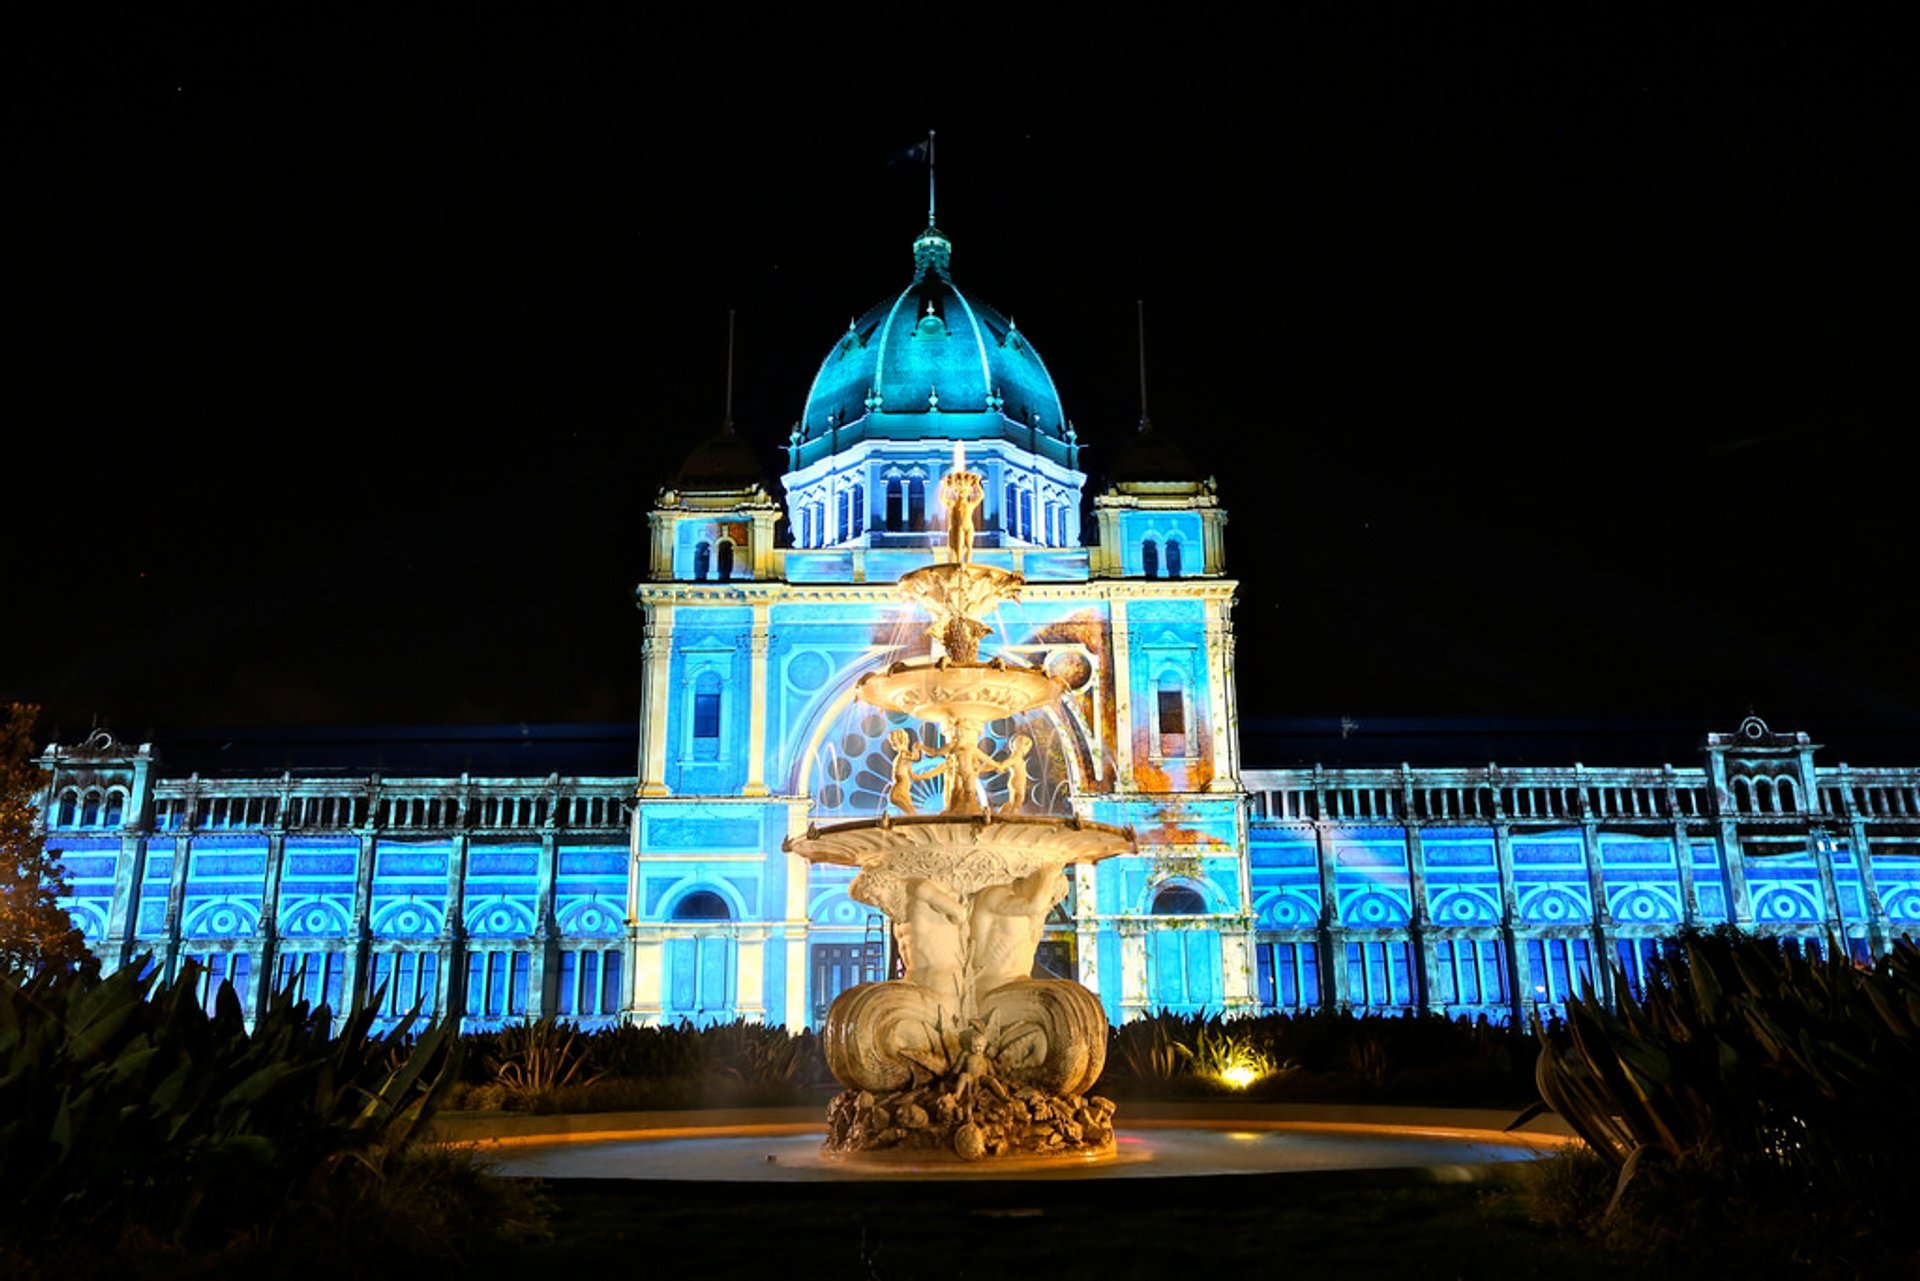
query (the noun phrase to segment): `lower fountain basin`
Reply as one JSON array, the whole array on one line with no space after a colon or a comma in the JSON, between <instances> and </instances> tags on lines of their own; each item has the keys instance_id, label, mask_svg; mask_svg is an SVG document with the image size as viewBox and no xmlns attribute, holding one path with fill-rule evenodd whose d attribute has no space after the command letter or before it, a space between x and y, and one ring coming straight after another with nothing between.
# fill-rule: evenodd
<instances>
[{"instance_id":1,"label":"lower fountain basin","mask_svg":"<svg viewBox=\"0 0 1920 1281\"><path fill-rule=\"evenodd\" d=\"M1443 1177L1471 1178L1479 1167L1533 1159L1568 1141L1558 1134L1510 1134L1473 1127L1252 1120L1132 1124L1121 1128L1110 1154L969 1161L918 1158L902 1153L839 1155L822 1152L820 1126L802 1123L734 1127L707 1137L678 1128L575 1140L530 1138L509 1140L485 1149L500 1173L513 1177L619 1179L707 1182L815 1182L897 1180L1060 1180L1161 1178L1423 1168Z\"/></svg>"}]
</instances>

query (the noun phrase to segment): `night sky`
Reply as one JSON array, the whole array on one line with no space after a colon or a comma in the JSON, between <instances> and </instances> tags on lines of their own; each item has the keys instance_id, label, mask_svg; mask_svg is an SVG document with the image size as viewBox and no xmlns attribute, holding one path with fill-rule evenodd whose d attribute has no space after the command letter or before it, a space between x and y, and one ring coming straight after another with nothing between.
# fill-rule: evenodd
<instances>
[{"instance_id":1,"label":"night sky","mask_svg":"<svg viewBox=\"0 0 1920 1281\"><path fill-rule=\"evenodd\" d=\"M1516 15L1367 17L1340 7L1248 26L1167 6L1069 21L1046 10L799 8L697 28L660 6L604 24L520 8L358 25L327 11L72 31L21 52L14 141L5 149L7 339L0 363L8 527L0 697L44 703L43 729L72 740L97 721L130 738L210 726L632 720L637 706L646 509L689 447L721 424L727 309L739 311L735 420L776 475L815 367L850 318L908 281L925 173L898 153L938 128L941 214L959 284L1011 314L1048 360L1095 480L1139 418L1133 303L1146 300L1152 420L1220 479L1239 603L1241 709L1247 717L1551 717L1575 725L1622 717L1729 730L1750 710L1863 762L1920 760L1911 487L1912 144L1894 40L1881 32L1747 18L1686 30L1652 17L1524 27Z\"/></svg>"}]
</instances>

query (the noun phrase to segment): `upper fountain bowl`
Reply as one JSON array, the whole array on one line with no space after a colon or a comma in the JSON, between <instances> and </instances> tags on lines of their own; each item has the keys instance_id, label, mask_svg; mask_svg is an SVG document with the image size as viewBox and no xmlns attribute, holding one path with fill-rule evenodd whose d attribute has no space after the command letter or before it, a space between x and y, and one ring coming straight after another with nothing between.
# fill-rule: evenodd
<instances>
[{"instance_id":1,"label":"upper fountain bowl","mask_svg":"<svg viewBox=\"0 0 1920 1281\"><path fill-rule=\"evenodd\" d=\"M858 682L854 693L861 702L924 720L953 724L956 720L981 725L1037 708L1056 698L1060 686L1042 670L1007 666L998 658L984 663L943 660L896 663L884 671L869 673Z\"/></svg>"}]
</instances>

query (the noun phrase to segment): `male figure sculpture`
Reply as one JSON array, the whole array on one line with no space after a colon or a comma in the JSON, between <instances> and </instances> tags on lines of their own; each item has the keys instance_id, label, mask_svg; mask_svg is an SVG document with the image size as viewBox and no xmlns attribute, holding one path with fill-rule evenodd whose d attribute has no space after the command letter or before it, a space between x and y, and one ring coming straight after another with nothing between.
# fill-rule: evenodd
<instances>
[{"instance_id":1,"label":"male figure sculpture","mask_svg":"<svg viewBox=\"0 0 1920 1281\"><path fill-rule=\"evenodd\" d=\"M972 472L955 471L942 479L942 500L948 511L948 544L953 564L970 563L974 539L974 515L985 498L980 477Z\"/></svg>"}]
</instances>

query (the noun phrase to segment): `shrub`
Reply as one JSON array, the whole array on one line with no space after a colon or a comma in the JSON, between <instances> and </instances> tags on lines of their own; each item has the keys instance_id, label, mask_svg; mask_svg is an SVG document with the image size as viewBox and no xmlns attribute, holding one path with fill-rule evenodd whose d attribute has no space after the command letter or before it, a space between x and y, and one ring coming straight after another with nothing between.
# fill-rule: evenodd
<instances>
[{"instance_id":1,"label":"shrub","mask_svg":"<svg viewBox=\"0 0 1920 1281\"><path fill-rule=\"evenodd\" d=\"M453 1079L460 1046L444 1027L433 1027L396 1055L403 1038L374 1036L371 1010L351 1015L335 1036L327 1008L274 998L250 1034L231 988L222 984L210 1015L196 998L201 971L190 963L172 985L163 987L134 964L103 979L51 970L25 981L0 977L0 1235L23 1241L140 1235L182 1247L217 1242L272 1222L286 1205L326 1185L379 1176L383 1163L412 1137Z\"/></svg>"},{"instance_id":2,"label":"shrub","mask_svg":"<svg viewBox=\"0 0 1920 1281\"><path fill-rule=\"evenodd\" d=\"M1644 996L1623 995L1616 1013L1589 998L1570 1002L1563 1030L1541 1030L1537 1078L1541 1098L1575 1130L1612 1172L1611 1197L1598 1218L1609 1233L1631 1224L1647 1240L1776 1241L1780 1249L1815 1247L1837 1257L1871 1238L1877 1224L1893 1223L1920 1191L1920 1168L1911 1149L1920 1103L1920 951L1904 940L1872 970L1856 967L1838 946L1825 959L1766 940L1723 934L1691 936L1654 965Z\"/></svg>"}]
</instances>

